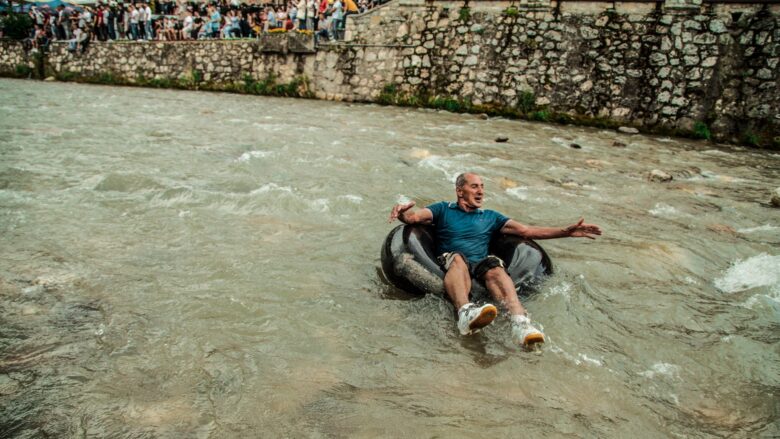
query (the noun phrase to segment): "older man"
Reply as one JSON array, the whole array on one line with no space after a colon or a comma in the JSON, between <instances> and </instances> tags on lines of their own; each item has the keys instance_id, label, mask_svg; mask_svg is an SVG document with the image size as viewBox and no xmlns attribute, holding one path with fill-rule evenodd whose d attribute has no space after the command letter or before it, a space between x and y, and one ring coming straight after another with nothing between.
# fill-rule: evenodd
<instances>
[{"instance_id":1,"label":"older man","mask_svg":"<svg viewBox=\"0 0 780 439\"><path fill-rule=\"evenodd\" d=\"M398 219L407 224L428 224L434 226L437 236L437 253L441 255L439 261L445 271L444 284L445 291L458 310L458 327L461 334L467 335L491 323L497 315L497 308L491 304L477 306L469 301L472 279L482 282L495 300L507 308L510 314L513 338L520 344L527 347L544 342L544 334L532 325L518 297L513 282L506 271L502 260L496 256L488 254L489 243L492 236L497 231L530 239L546 239L568 237L584 237L593 239L602 232L597 225L585 224L581 218L578 223L562 228L528 226L511 219L495 211L482 209L484 186L481 178L476 173L464 173L457 177L455 186L457 202L439 202L415 211L409 210L415 205L415 201L394 205L388 221Z\"/></svg>"}]
</instances>

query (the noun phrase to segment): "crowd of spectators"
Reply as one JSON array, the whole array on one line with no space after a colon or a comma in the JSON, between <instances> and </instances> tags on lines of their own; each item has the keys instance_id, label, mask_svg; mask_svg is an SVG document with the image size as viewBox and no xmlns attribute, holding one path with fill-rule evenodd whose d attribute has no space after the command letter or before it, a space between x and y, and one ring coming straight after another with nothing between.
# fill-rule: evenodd
<instances>
[{"instance_id":1,"label":"crowd of spectators","mask_svg":"<svg viewBox=\"0 0 780 439\"><path fill-rule=\"evenodd\" d=\"M199 3L181 3L171 0L153 2L121 3L111 2L79 7L61 5L54 9L33 7L28 11L34 25L27 43L34 49L47 45L49 41L68 41L70 50L83 52L94 38L100 41L170 41L204 39L258 38L262 33L297 30L313 32L318 41L343 39L347 15L364 12L389 0L290 0L286 3L246 4L235 0L203 1Z\"/></svg>"}]
</instances>

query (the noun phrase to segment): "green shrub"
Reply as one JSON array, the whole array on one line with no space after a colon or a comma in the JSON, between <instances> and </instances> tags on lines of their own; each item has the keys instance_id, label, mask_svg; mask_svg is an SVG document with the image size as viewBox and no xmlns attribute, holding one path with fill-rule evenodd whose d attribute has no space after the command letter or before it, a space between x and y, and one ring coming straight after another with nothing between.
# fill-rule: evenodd
<instances>
[{"instance_id":1,"label":"green shrub","mask_svg":"<svg viewBox=\"0 0 780 439\"><path fill-rule=\"evenodd\" d=\"M514 6L510 6L503 12L505 16L510 17L515 17L519 16L519 10L518 8Z\"/></svg>"},{"instance_id":2,"label":"green shrub","mask_svg":"<svg viewBox=\"0 0 780 439\"><path fill-rule=\"evenodd\" d=\"M76 74L73 72L68 71L64 71L59 73L58 72L55 76L55 77L58 81L62 81L65 82L74 80L76 78Z\"/></svg>"},{"instance_id":3,"label":"green shrub","mask_svg":"<svg viewBox=\"0 0 780 439\"><path fill-rule=\"evenodd\" d=\"M550 120L550 115L549 111L545 110L539 110L531 113L530 117L529 117L531 120L538 121L546 122Z\"/></svg>"},{"instance_id":4,"label":"green shrub","mask_svg":"<svg viewBox=\"0 0 780 439\"><path fill-rule=\"evenodd\" d=\"M519 112L524 114L528 113L532 111L536 108L535 101L535 94L531 91L521 91L518 97L518 101L516 107Z\"/></svg>"},{"instance_id":5,"label":"green shrub","mask_svg":"<svg viewBox=\"0 0 780 439\"><path fill-rule=\"evenodd\" d=\"M391 105L396 103L398 99L398 92L396 84L386 84L382 90L377 98L377 103L384 105Z\"/></svg>"},{"instance_id":6,"label":"green shrub","mask_svg":"<svg viewBox=\"0 0 780 439\"><path fill-rule=\"evenodd\" d=\"M470 18L470 8L468 7L462 7L459 12L459 19L464 22L468 21Z\"/></svg>"},{"instance_id":7,"label":"green shrub","mask_svg":"<svg viewBox=\"0 0 780 439\"><path fill-rule=\"evenodd\" d=\"M711 133L709 128L706 123L699 121L694 124L693 129L693 138L704 139L709 140L711 137Z\"/></svg>"},{"instance_id":8,"label":"green shrub","mask_svg":"<svg viewBox=\"0 0 780 439\"><path fill-rule=\"evenodd\" d=\"M111 72L105 72L103 73L102 73L96 78L95 82L102 84L108 85L115 84L117 83L116 79Z\"/></svg>"},{"instance_id":9,"label":"green shrub","mask_svg":"<svg viewBox=\"0 0 780 439\"><path fill-rule=\"evenodd\" d=\"M19 77L23 77L25 78L30 77L33 72L33 69L26 65L20 64L15 66L15 75Z\"/></svg>"},{"instance_id":10,"label":"green shrub","mask_svg":"<svg viewBox=\"0 0 780 439\"><path fill-rule=\"evenodd\" d=\"M11 13L3 19L1 24L5 29L5 36L12 39L21 40L30 37L33 26L33 22L30 16L26 14Z\"/></svg>"},{"instance_id":11,"label":"green shrub","mask_svg":"<svg viewBox=\"0 0 780 439\"><path fill-rule=\"evenodd\" d=\"M746 131L742 136L742 142L747 145L754 146L758 146L760 142L759 136L754 133L751 131Z\"/></svg>"}]
</instances>

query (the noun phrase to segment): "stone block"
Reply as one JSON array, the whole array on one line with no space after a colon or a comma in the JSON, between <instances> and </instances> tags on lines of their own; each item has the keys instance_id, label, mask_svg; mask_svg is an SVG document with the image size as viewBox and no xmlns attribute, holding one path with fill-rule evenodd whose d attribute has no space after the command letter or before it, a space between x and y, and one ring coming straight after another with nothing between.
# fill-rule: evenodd
<instances>
[{"instance_id":1,"label":"stone block","mask_svg":"<svg viewBox=\"0 0 780 439\"><path fill-rule=\"evenodd\" d=\"M585 26L579 28L579 33L582 38L586 40L594 40L598 38L600 34L598 30Z\"/></svg>"},{"instance_id":2,"label":"stone block","mask_svg":"<svg viewBox=\"0 0 780 439\"><path fill-rule=\"evenodd\" d=\"M664 66L668 64L668 60L666 55L662 53L654 52L656 53L651 54L649 58L650 62L651 65L656 66Z\"/></svg>"},{"instance_id":3,"label":"stone block","mask_svg":"<svg viewBox=\"0 0 780 439\"><path fill-rule=\"evenodd\" d=\"M705 58L702 62L700 66L707 68L713 67L717 64L718 58L718 57L713 56Z\"/></svg>"},{"instance_id":4,"label":"stone block","mask_svg":"<svg viewBox=\"0 0 780 439\"><path fill-rule=\"evenodd\" d=\"M764 68L758 70L757 74L757 78L767 80L774 79L773 76L774 76L772 70Z\"/></svg>"},{"instance_id":5,"label":"stone block","mask_svg":"<svg viewBox=\"0 0 780 439\"><path fill-rule=\"evenodd\" d=\"M688 20L684 22L684 28L688 30L701 30L702 26L700 22L693 20Z\"/></svg>"}]
</instances>

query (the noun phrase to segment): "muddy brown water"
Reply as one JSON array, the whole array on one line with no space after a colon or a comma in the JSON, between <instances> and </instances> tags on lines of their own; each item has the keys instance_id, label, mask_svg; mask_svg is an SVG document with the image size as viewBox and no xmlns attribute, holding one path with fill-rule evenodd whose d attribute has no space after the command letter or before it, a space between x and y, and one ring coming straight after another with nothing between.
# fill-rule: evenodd
<instances>
[{"instance_id":1,"label":"muddy brown water","mask_svg":"<svg viewBox=\"0 0 780 439\"><path fill-rule=\"evenodd\" d=\"M682 140L437 112L365 105L206 93L0 80L0 436L5 437L643 437L768 437L780 435L778 386L780 382L780 214L768 204L771 191L780 186L780 156L774 153ZM540 352L523 352L512 344L506 315L475 337L458 336L449 303L440 297L412 298L382 281L378 251L391 226L385 221L392 203L412 198L422 204L453 198L453 178L464 169L485 176L487 205L529 225L567 225L582 216L604 228L604 237L594 241L570 239L541 242L555 263L557 273L524 301L534 320L542 324L549 341ZM656 168L674 176L670 183L648 181L647 174Z\"/></svg>"}]
</instances>

